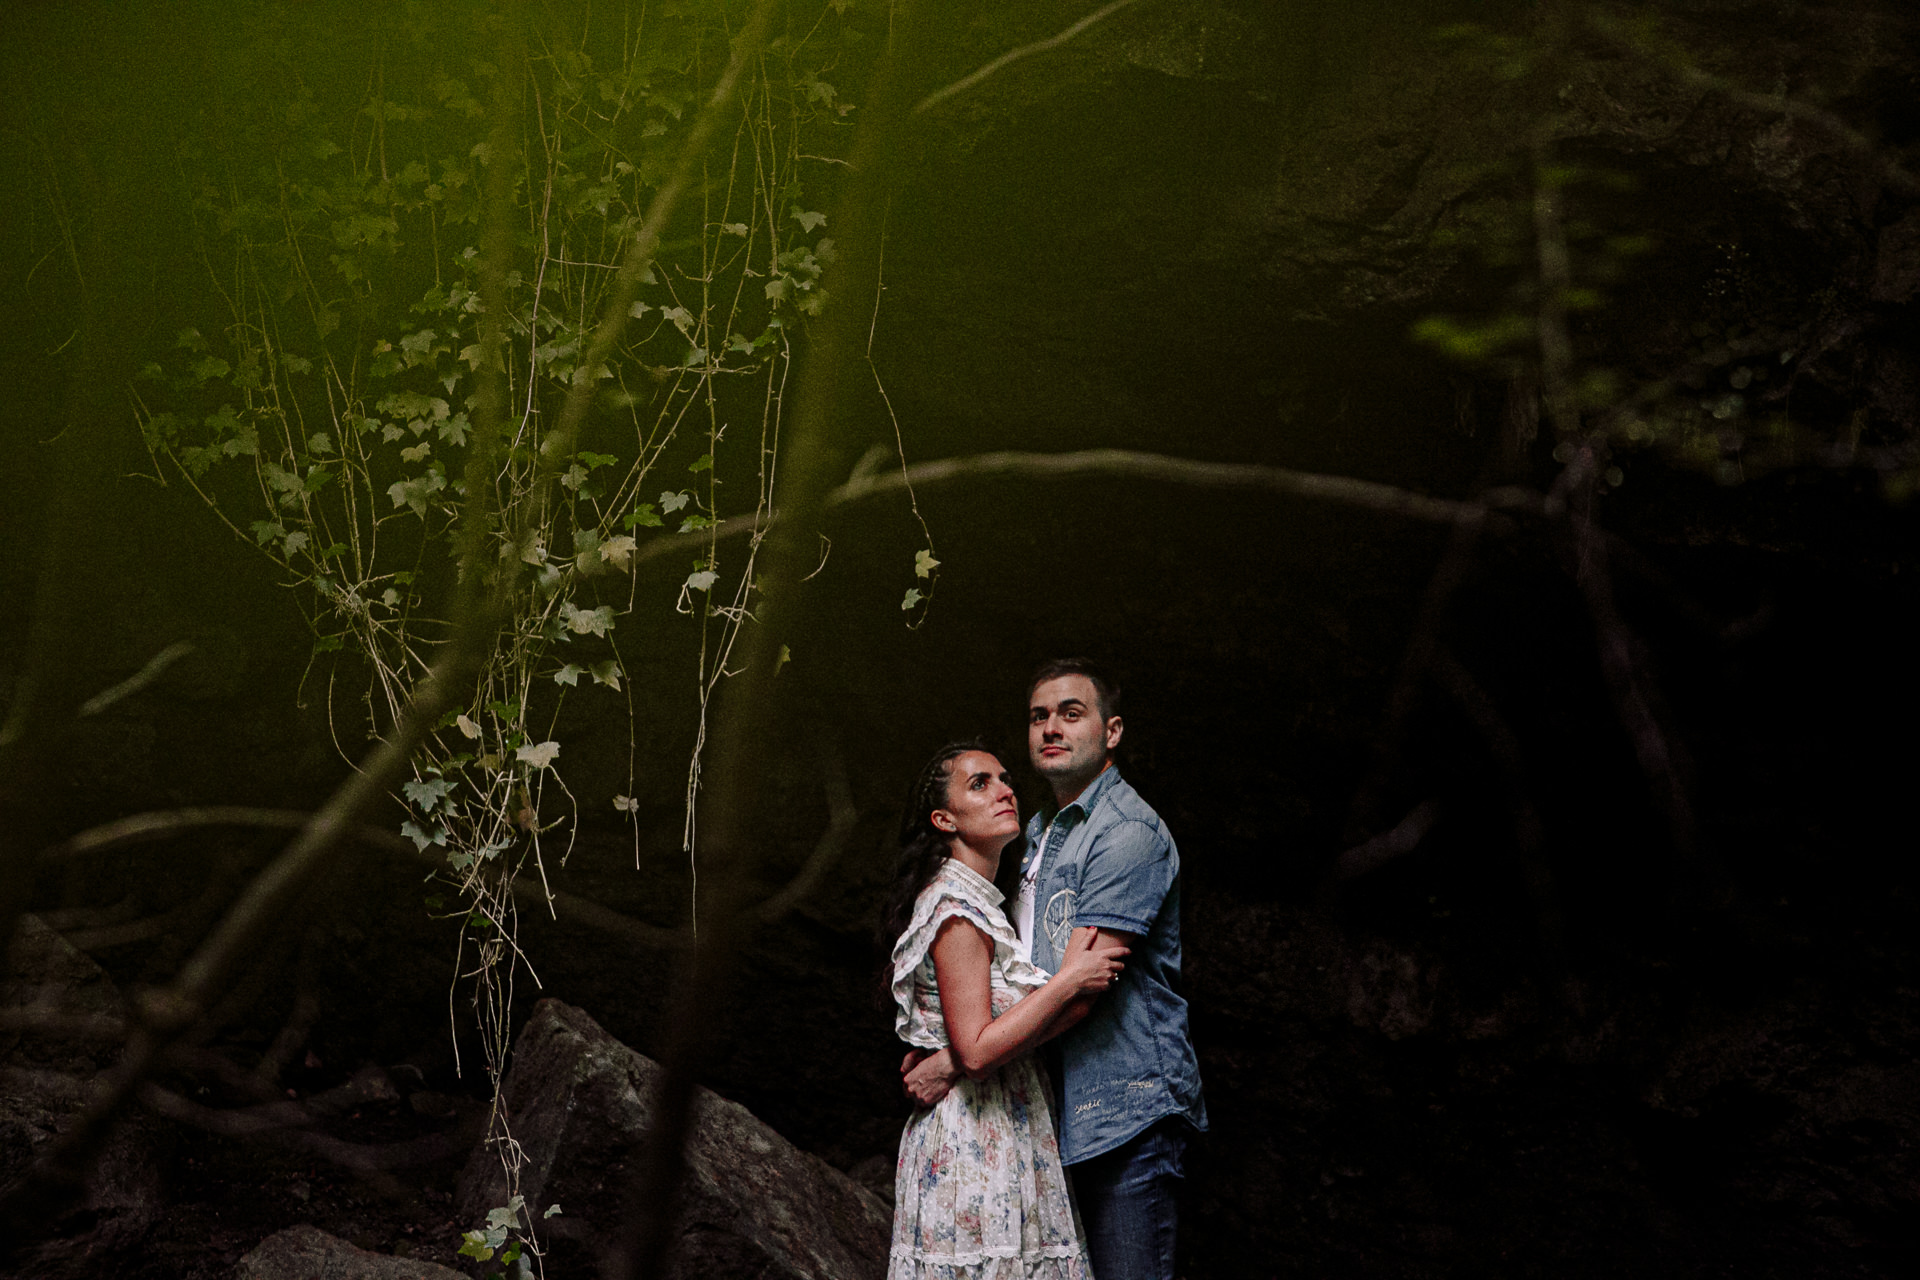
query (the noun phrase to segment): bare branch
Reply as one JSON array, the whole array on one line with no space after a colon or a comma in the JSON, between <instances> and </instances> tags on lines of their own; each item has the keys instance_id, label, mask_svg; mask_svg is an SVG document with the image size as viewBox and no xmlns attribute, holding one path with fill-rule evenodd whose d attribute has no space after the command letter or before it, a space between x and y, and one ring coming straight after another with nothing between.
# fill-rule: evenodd
<instances>
[{"instance_id":1,"label":"bare branch","mask_svg":"<svg viewBox=\"0 0 1920 1280\"><path fill-rule=\"evenodd\" d=\"M1511 527L1503 512L1541 513L1546 503L1541 495L1524 487L1504 486L1486 491L1477 502L1438 498L1376 481L1247 463L1207 462L1132 450L1100 449L1061 453L1006 451L937 460L885 473L859 466L852 479L826 493L822 505L829 509L918 487L994 478L1027 479L1090 475L1107 475L1210 488L1254 490L1335 503L1426 522L1461 525L1480 524L1499 533ZM776 511L762 515L735 517L701 532L701 541L739 536L768 529L780 518ZM631 564L680 553L687 546L674 534L659 535L635 550Z\"/></svg>"},{"instance_id":2,"label":"bare branch","mask_svg":"<svg viewBox=\"0 0 1920 1280\"><path fill-rule=\"evenodd\" d=\"M1081 19L1055 35L1008 51L960 79L928 95L914 106L912 113L916 115L924 113L948 99L972 88L1011 64L1027 57L1059 47L1069 42L1088 29L1116 13L1134 4L1138 0L1112 0L1112 2Z\"/></svg>"},{"instance_id":3,"label":"bare branch","mask_svg":"<svg viewBox=\"0 0 1920 1280\"><path fill-rule=\"evenodd\" d=\"M1331 873L1337 880L1345 880L1369 873L1415 850L1440 816L1441 808L1436 800L1428 799L1413 809L1392 829L1340 854Z\"/></svg>"},{"instance_id":4,"label":"bare branch","mask_svg":"<svg viewBox=\"0 0 1920 1280\"><path fill-rule=\"evenodd\" d=\"M831 816L827 829L821 836L807 862L787 886L754 909L754 916L764 923L776 920L812 892L839 856L858 819L858 814L853 804L843 761L837 749L829 747L824 750L827 756L826 784Z\"/></svg>"},{"instance_id":5,"label":"bare branch","mask_svg":"<svg viewBox=\"0 0 1920 1280\"><path fill-rule=\"evenodd\" d=\"M182 641L168 646L161 651L133 676L101 692L80 706L77 714L81 717L88 717L104 711L116 703L143 690L160 678L176 661L193 653L196 647L191 643Z\"/></svg>"},{"instance_id":6,"label":"bare branch","mask_svg":"<svg viewBox=\"0 0 1920 1280\"><path fill-rule=\"evenodd\" d=\"M1760 113L1783 116L1819 127L1849 149L1877 166L1888 185L1908 197L1920 193L1920 178L1886 155L1873 141L1835 113L1782 94L1760 94L1701 68L1679 44L1656 36L1644 23L1637 32L1612 15L1589 6L1582 13L1587 25L1621 49L1648 60L1691 88L1718 93L1738 105Z\"/></svg>"}]
</instances>

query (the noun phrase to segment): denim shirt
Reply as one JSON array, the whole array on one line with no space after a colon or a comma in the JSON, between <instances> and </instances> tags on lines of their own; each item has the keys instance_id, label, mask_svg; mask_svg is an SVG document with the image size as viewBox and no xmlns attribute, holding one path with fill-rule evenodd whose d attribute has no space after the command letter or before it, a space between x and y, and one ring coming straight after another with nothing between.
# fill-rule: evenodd
<instances>
[{"instance_id":1,"label":"denim shirt","mask_svg":"<svg viewBox=\"0 0 1920 1280\"><path fill-rule=\"evenodd\" d=\"M1041 970L1053 972L1075 926L1100 927L1139 935L1116 987L1097 998L1090 1015L1058 1039L1062 1098L1060 1144L1063 1163L1077 1163L1115 1149L1163 1117L1178 1114L1203 1131L1207 1124L1196 1059L1189 1035L1187 1003L1178 992L1181 965L1179 858L1174 841L1158 816L1110 766L1050 823L1034 814L1026 833L1029 860L1048 842L1035 891L1032 960Z\"/></svg>"}]
</instances>

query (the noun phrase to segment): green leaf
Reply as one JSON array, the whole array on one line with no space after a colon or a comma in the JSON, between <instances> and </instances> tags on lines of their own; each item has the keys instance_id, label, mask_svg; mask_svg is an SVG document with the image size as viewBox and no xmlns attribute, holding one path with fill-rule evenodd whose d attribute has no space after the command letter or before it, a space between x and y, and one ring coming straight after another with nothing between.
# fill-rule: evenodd
<instances>
[{"instance_id":1,"label":"green leaf","mask_svg":"<svg viewBox=\"0 0 1920 1280\"><path fill-rule=\"evenodd\" d=\"M702 455L687 467L689 473L697 473L709 470L713 467L713 457L711 453Z\"/></svg>"},{"instance_id":2,"label":"green leaf","mask_svg":"<svg viewBox=\"0 0 1920 1280\"><path fill-rule=\"evenodd\" d=\"M621 678L618 663L614 660L607 660L593 665L590 669L592 676L596 683L609 686L616 692L621 691Z\"/></svg>"},{"instance_id":3,"label":"green leaf","mask_svg":"<svg viewBox=\"0 0 1920 1280\"><path fill-rule=\"evenodd\" d=\"M583 670L577 664L568 663L555 672L552 677L555 683L571 687L577 687L577 682Z\"/></svg>"},{"instance_id":4,"label":"green leaf","mask_svg":"<svg viewBox=\"0 0 1920 1280\"><path fill-rule=\"evenodd\" d=\"M443 778L436 777L430 779L409 781L403 784L402 791L406 798L424 813L432 813L447 797L452 784Z\"/></svg>"},{"instance_id":5,"label":"green leaf","mask_svg":"<svg viewBox=\"0 0 1920 1280\"><path fill-rule=\"evenodd\" d=\"M791 211L791 217L800 223L804 231L811 232L826 221L826 214L815 211L804 211L796 204Z\"/></svg>"},{"instance_id":6,"label":"green leaf","mask_svg":"<svg viewBox=\"0 0 1920 1280\"><path fill-rule=\"evenodd\" d=\"M430 845L447 845L447 834L444 828L437 825L430 832L411 821L402 824L401 833L414 841L417 850L422 851Z\"/></svg>"},{"instance_id":7,"label":"green leaf","mask_svg":"<svg viewBox=\"0 0 1920 1280\"><path fill-rule=\"evenodd\" d=\"M342 650L344 637L337 634L335 635L316 637L311 650L316 654Z\"/></svg>"},{"instance_id":8,"label":"green leaf","mask_svg":"<svg viewBox=\"0 0 1920 1280\"><path fill-rule=\"evenodd\" d=\"M460 1256L468 1256L484 1262L493 1259L495 1252L494 1247L488 1243L487 1235L477 1230L465 1232L463 1238L464 1242L457 1252Z\"/></svg>"},{"instance_id":9,"label":"green leaf","mask_svg":"<svg viewBox=\"0 0 1920 1280\"><path fill-rule=\"evenodd\" d=\"M685 586L690 589L702 591L709 591L718 579L718 574L710 569L693 572L686 581Z\"/></svg>"},{"instance_id":10,"label":"green leaf","mask_svg":"<svg viewBox=\"0 0 1920 1280\"><path fill-rule=\"evenodd\" d=\"M560 604L559 619L568 630L578 635L592 634L603 638L614 626L613 608L609 605L590 610L580 610L570 600Z\"/></svg>"},{"instance_id":11,"label":"green leaf","mask_svg":"<svg viewBox=\"0 0 1920 1280\"><path fill-rule=\"evenodd\" d=\"M776 660L775 673L779 672L782 667L792 660L791 650L788 644L782 644Z\"/></svg>"},{"instance_id":12,"label":"green leaf","mask_svg":"<svg viewBox=\"0 0 1920 1280\"><path fill-rule=\"evenodd\" d=\"M696 513L686 517L679 527L678 532L686 533L710 527L716 522L704 515Z\"/></svg>"},{"instance_id":13,"label":"green leaf","mask_svg":"<svg viewBox=\"0 0 1920 1280\"><path fill-rule=\"evenodd\" d=\"M655 511L654 503L642 503L622 520L623 527L629 531L637 527L661 527L663 522Z\"/></svg>"},{"instance_id":14,"label":"green leaf","mask_svg":"<svg viewBox=\"0 0 1920 1280\"><path fill-rule=\"evenodd\" d=\"M925 598L918 589L914 588L906 592L901 605L902 611L910 611Z\"/></svg>"},{"instance_id":15,"label":"green leaf","mask_svg":"<svg viewBox=\"0 0 1920 1280\"><path fill-rule=\"evenodd\" d=\"M560 752L560 744L550 740L545 742L520 746L515 753L517 759L537 769L544 769L549 767Z\"/></svg>"},{"instance_id":16,"label":"green leaf","mask_svg":"<svg viewBox=\"0 0 1920 1280\"><path fill-rule=\"evenodd\" d=\"M179 331L175 346L197 352L206 350L206 344L204 339L197 329L189 328Z\"/></svg>"},{"instance_id":17,"label":"green leaf","mask_svg":"<svg viewBox=\"0 0 1920 1280\"><path fill-rule=\"evenodd\" d=\"M660 508L664 513L670 514L678 511L687 505L692 495L687 491L674 492L668 491L661 494L658 500Z\"/></svg>"},{"instance_id":18,"label":"green leaf","mask_svg":"<svg viewBox=\"0 0 1920 1280\"><path fill-rule=\"evenodd\" d=\"M470 423L466 412L460 412L451 416L441 423L438 433L442 440L455 446L465 446L470 428Z\"/></svg>"},{"instance_id":19,"label":"green leaf","mask_svg":"<svg viewBox=\"0 0 1920 1280\"><path fill-rule=\"evenodd\" d=\"M616 455L582 451L576 454L576 459L590 471L616 463L618 459Z\"/></svg>"},{"instance_id":20,"label":"green leaf","mask_svg":"<svg viewBox=\"0 0 1920 1280\"><path fill-rule=\"evenodd\" d=\"M916 554L915 563L915 576L921 578L930 578L940 562L932 556L931 551L923 549Z\"/></svg>"},{"instance_id":21,"label":"green leaf","mask_svg":"<svg viewBox=\"0 0 1920 1280\"><path fill-rule=\"evenodd\" d=\"M310 436L308 440L308 446L309 452L317 456L323 456L333 451L333 443L329 434L321 431Z\"/></svg>"}]
</instances>

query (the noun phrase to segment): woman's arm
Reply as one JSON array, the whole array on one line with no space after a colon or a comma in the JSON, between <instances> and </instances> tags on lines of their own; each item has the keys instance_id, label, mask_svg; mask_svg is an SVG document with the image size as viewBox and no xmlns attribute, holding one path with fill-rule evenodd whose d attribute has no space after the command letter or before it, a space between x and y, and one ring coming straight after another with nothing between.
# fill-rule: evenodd
<instances>
[{"instance_id":1,"label":"woman's arm","mask_svg":"<svg viewBox=\"0 0 1920 1280\"><path fill-rule=\"evenodd\" d=\"M1095 995L1113 982L1129 949L1113 943L1100 943L1093 929L1077 930L1058 972L1042 987L1026 996L996 1019L991 1013L992 940L974 924L954 917L943 924L931 948L945 1023L955 1065L976 1079L1078 1022L1090 1008Z\"/></svg>"}]
</instances>

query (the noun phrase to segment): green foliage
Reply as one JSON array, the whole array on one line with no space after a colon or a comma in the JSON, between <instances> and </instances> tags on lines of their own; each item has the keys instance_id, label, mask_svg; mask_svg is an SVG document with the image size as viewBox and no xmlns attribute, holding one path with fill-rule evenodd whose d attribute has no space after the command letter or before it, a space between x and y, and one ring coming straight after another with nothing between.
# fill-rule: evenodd
<instances>
[{"instance_id":1,"label":"green foliage","mask_svg":"<svg viewBox=\"0 0 1920 1280\"><path fill-rule=\"evenodd\" d=\"M228 311L187 329L142 373L145 442L295 585L322 654L352 654L370 674L362 702L376 731L393 724L426 674L448 623L435 610L463 574L498 592L523 565L507 621L471 690L422 747L403 791L406 837L444 855L441 874L479 952L479 1000L495 1076L506 1045L497 967L514 963L512 885L523 868L541 866L551 807L573 806L555 726L563 697L625 697L628 655L613 642L629 609L678 610L699 633L701 661L693 694L703 712L756 595L752 547L724 565L709 540L687 579L652 593L631 578L649 539L698 537L728 516L766 515L792 343L826 301L818 282L835 249L824 232L855 105L835 83L878 47L859 38L866 15L843 0L794 6L755 66L738 112L669 223L609 357L588 356L622 262L685 143L746 10L745 0L677 0L590 21L539 10L519 61L502 19L447 0L421 0L375 18L378 58L357 101L298 72L288 54L305 11L268 9L249 17L222 82L246 88L209 110L182 138L178 167L191 186L202 257ZM483 292L488 191L505 189L511 235L501 341L489 350ZM461 1252L511 1263L518 1197ZM593 393L583 437L561 444L551 433L577 387ZM460 524L469 498L483 498L485 551L472 563ZM502 379L507 413L488 419L482 375ZM517 104L518 122L494 134L499 102ZM497 154L497 135L524 139L513 154Z\"/></svg>"}]
</instances>

